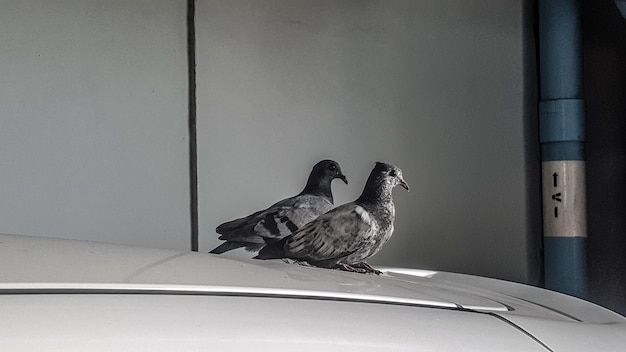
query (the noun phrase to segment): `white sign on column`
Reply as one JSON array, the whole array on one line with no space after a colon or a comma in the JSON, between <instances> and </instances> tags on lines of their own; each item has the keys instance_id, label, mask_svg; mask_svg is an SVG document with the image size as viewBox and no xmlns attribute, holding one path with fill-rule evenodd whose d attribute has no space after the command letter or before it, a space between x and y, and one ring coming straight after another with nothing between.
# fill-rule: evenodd
<instances>
[{"instance_id":1,"label":"white sign on column","mask_svg":"<svg viewBox=\"0 0 626 352\"><path fill-rule=\"evenodd\" d=\"M585 192L585 161L572 160L574 161L550 161L542 163L544 237L587 237L587 228L585 210L586 197Z\"/></svg>"}]
</instances>

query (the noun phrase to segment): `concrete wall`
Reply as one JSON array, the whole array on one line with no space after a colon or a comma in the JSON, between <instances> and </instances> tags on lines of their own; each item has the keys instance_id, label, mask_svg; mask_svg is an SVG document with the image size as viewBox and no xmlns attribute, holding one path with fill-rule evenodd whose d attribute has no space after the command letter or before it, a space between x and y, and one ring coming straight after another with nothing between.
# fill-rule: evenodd
<instances>
[{"instance_id":1,"label":"concrete wall","mask_svg":"<svg viewBox=\"0 0 626 352\"><path fill-rule=\"evenodd\" d=\"M520 1L417 1L309 0L223 1L197 1L197 51L200 244L204 252L219 244L213 229L222 222L248 214L301 190L312 165L323 157L338 160L350 181L349 187L339 182L333 186L337 205L357 198L375 161L386 161L401 166L412 192L396 189L396 231L388 245L371 262L378 264L407 266L466 272L529 282L538 280L537 245L541 235L529 206L529 186L538 175L524 152L528 145L525 79L524 3ZM233 256L251 256L243 251Z\"/></svg>"},{"instance_id":2,"label":"concrete wall","mask_svg":"<svg viewBox=\"0 0 626 352\"><path fill-rule=\"evenodd\" d=\"M169 248L189 249L189 222L187 132L187 101L185 0L116 1L76 0L3 0L0 4L0 102L0 232L86 239Z\"/></svg>"}]
</instances>

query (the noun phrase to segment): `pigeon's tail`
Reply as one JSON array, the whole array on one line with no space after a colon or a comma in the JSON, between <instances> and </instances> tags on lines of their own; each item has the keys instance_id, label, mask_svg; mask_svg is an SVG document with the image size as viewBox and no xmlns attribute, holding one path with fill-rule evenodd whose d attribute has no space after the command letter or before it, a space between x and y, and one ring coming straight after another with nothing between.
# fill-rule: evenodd
<instances>
[{"instance_id":1,"label":"pigeon's tail","mask_svg":"<svg viewBox=\"0 0 626 352\"><path fill-rule=\"evenodd\" d=\"M248 251L252 252L256 252L260 250L265 244L233 241L226 241L208 253L221 254L226 252L232 250L243 247Z\"/></svg>"},{"instance_id":2,"label":"pigeon's tail","mask_svg":"<svg viewBox=\"0 0 626 352\"><path fill-rule=\"evenodd\" d=\"M225 252L231 251L238 248L245 247L247 243L241 242L235 242L227 241L223 243L216 247L211 251L209 253L217 254L221 254Z\"/></svg>"},{"instance_id":3,"label":"pigeon's tail","mask_svg":"<svg viewBox=\"0 0 626 352\"><path fill-rule=\"evenodd\" d=\"M242 247L244 247L246 244L242 242L236 242L226 241L215 248L208 253L219 254L221 254L226 252L232 250Z\"/></svg>"},{"instance_id":4,"label":"pigeon's tail","mask_svg":"<svg viewBox=\"0 0 626 352\"><path fill-rule=\"evenodd\" d=\"M271 259L280 259L285 257L284 246L286 242L292 236L287 236L279 241L271 242L267 244L259 251L258 255L253 258L255 259L260 259L264 260Z\"/></svg>"}]
</instances>

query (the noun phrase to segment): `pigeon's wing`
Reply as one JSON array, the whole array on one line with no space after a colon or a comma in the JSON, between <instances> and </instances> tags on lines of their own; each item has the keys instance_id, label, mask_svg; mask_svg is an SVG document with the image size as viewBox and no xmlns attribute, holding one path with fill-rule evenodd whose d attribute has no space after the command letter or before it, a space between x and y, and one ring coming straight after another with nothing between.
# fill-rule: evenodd
<instances>
[{"instance_id":1,"label":"pigeon's wing","mask_svg":"<svg viewBox=\"0 0 626 352\"><path fill-rule=\"evenodd\" d=\"M248 216L232 220L221 224L216 228L216 232L227 237L230 234L236 231L254 224L260 220L267 209L258 211ZM223 238L219 238L225 240L229 238Z\"/></svg>"},{"instance_id":2,"label":"pigeon's wing","mask_svg":"<svg viewBox=\"0 0 626 352\"><path fill-rule=\"evenodd\" d=\"M332 203L323 197L310 195L302 195L289 199L289 202L278 203L268 209L254 227L255 234L261 237L267 242L275 241L293 233L309 222L332 208Z\"/></svg>"},{"instance_id":3,"label":"pigeon's wing","mask_svg":"<svg viewBox=\"0 0 626 352\"><path fill-rule=\"evenodd\" d=\"M368 243L377 231L377 223L363 207L353 203L347 203L330 211L309 223L293 235L285 245L285 251L289 258L306 260L312 262L328 263L346 257L362 248L364 244Z\"/></svg>"},{"instance_id":4,"label":"pigeon's wing","mask_svg":"<svg viewBox=\"0 0 626 352\"><path fill-rule=\"evenodd\" d=\"M215 230L222 235L218 238L223 240L243 242L264 243L282 238L290 234L328 210L332 208L332 204L326 199L322 197L310 195L301 195L282 200L265 209L243 218L233 220L220 225Z\"/></svg>"}]
</instances>

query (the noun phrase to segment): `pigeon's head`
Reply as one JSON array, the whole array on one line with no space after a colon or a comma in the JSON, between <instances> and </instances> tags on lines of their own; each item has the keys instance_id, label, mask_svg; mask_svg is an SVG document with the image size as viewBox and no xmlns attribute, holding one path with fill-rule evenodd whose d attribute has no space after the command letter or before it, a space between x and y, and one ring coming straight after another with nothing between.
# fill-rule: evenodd
<instances>
[{"instance_id":1,"label":"pigeon's head","mask_svg":"<svg viewBox=\"0 0 626 352\"><path fill-rule=\"evenodd\" d=\"M389 185L391 189L392 188L399 185L409 191L409 186L403 178L401 169L393 165L382 162L377 162L371 175L376 175L376 178L384 183Z\"/></svg>"},{"instance_id":2,"label":"pigeon's head","mask_svg":"<svg viewBox=\"0 0 626 352\"><path fill-rule=\"evenodd\" d=\"M336 161L330 160L322 160L316 164L313 168L311 175L315 175L316 178L321 179L325 179L331 181L336 178L340 179L346 184L348 184L347 177L343 174L339 165Z\"/></svg>"}]
</instances>

